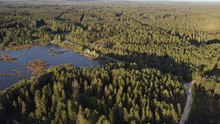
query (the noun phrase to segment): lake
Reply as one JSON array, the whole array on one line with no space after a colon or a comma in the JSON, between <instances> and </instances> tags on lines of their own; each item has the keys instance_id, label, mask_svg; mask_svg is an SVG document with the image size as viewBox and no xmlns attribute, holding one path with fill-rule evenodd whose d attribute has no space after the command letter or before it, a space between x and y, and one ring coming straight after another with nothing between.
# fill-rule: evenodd
<instances>
[{"instance_id":1,"label":"lake","mask_svg":"<svg viewBox=\"0 0 220 124\"><path fill-rule=\"evenodd\" d=\"M3 76L0 75L0 90L2 90L12 85L22 79L28 78L32 75L30 71L27 69L26 65L31 61L37 60L38 59L46 61L48 63L48 67L53 66L55 66L63 64L71 64L76 67L83 67L94 66L99 65L98 61L92 60L74 51L69 49L61 48L55 45L49 45L45 46L36 46L32 48L28 49L16 50L7 51L3 50L0 50L0 54L4 54L17 59L15 62L8 62L0 61L0 74L8 74ZM20 72L22 72L23 77L19 76L10 76L12 75L16 75Z\"/></svg>"}]
</instances>

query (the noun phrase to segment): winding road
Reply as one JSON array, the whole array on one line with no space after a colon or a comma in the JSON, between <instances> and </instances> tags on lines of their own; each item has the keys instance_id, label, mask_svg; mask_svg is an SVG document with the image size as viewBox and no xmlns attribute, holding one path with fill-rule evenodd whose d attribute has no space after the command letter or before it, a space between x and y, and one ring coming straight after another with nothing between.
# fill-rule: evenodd
<instances>
[{"instance_id":1,"label":"winding road","mask_svg":"<svg viewBox=\"0 0 220 124\"><path fill-rule=\"evenodd\" d=\"M193 100L192 95L192 90L191 92L192 86L195 82L194 80L191 82L189 82L184 84L187 96L187 99L183 114L182 113L181 119L179 123L180 124L185 124L185 123L188 118L189 113L192 105Z\"/></svg>"}]
</instances>

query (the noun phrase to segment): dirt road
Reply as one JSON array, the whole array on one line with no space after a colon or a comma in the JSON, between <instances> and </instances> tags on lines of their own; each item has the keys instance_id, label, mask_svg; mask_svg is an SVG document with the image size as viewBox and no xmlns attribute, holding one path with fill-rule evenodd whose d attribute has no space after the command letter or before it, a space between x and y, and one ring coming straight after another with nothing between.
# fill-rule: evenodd
<instances>
[{"instance_id":1,"label":"dirt road","mask_svg":"<svg viewBox=\"0 0 220 124\"><path fill-rule=\"evenodd\" d=\"M188 117L192 104L193 100L192 95L192 90L191 92L192 86L195 82L196 81L191 81L193 82L189 82L184 84L187 96L187 99L183 114L182 113L181 119L179 123L180 124L185 124L186 121Z\"/></svg>"}]
</instances>

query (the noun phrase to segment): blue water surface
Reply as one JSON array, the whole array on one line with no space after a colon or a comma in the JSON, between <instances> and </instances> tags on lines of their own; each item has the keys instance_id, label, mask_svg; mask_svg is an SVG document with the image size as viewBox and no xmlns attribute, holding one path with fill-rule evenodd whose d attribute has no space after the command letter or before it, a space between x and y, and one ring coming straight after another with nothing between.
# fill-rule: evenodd
<instances>
[{"instance_id":1,"label":"blue water surface","mask_svg":"<svg viewBox=\"0 0 220 124\"><path fill-rule=\"evenodd\" d=\"M0 76L0 90L2 90L12 85L20 80L25 78L29 78L32 74L31 73L26 67L27 64L31 61L37 60L38 59L46 61L48 63L48 67L52 66L56 66L62 64L71 64L76 67L83 67L94 66L99 65L98 61L92 60L74 51L56 46L57 45L48 45L46 46L36 46L32 48L28 49L16 50L6 51L4 50L0 50L0 54L5 54L9 56L18 59L14 62L6 62L0 61L0 73L9 74L16 74L16 72L22 72L24 76L23 77L9 76ZM61 54L54 54L53 52L49 52L47 51L52 50L57 52L62 51L64 52Z\"/></svg>"}]
</instances>

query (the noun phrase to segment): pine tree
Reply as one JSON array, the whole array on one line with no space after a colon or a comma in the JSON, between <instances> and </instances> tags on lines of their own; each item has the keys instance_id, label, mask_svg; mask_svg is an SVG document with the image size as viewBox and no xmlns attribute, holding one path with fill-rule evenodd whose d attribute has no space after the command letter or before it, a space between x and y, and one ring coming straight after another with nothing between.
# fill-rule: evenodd
<instances>
[{"instance_id":1,"label":"pine tree","mask_svg":"<svg viewBox=\"0 0 220 124\"><path fill-rule=\"evenodd\" d=\"M26 105L23 101L22 103L22 107L21 112L23 114L25 114L27 110L26 109Z\"/></svg>"}]
</instances>

